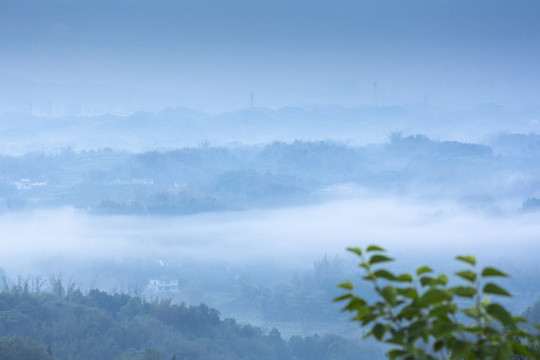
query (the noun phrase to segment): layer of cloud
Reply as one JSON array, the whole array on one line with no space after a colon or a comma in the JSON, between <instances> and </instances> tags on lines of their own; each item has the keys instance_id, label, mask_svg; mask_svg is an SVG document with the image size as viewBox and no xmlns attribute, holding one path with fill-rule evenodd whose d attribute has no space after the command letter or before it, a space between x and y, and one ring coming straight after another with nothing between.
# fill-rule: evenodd
<instances>
[{"instance_id":1,"label":"layer of cloud","mask_svg":"<svg viewBox=\"0 0 540 360\"><path fill-rule=\"evenodd\" d=\"M47 259L62 259L68 262L91 262L126 258L143 259L189 259L201 263L224 262L234 264L254 264L263 261L276 263L286 267L307 267L321 254L345 254L344 250L347 246L379 244L389 249L392 254L404 263L417 262L435 265L440 261L450 262L456 254L470 253L477 254L482 261L518 265L532 261L539 250L540 223L537 214L508 217L491 217L470 213L461 213L450 205L416 205L389 199L371 199L336 202L317 206L232 213L219 213L177 217L101 217L80 213L72 209L3 215L0 219L1 238L0 243L0 265L11 273L23 274L44 269L36 269L37 264L45 264ZM48 271L62 270L59 263Z\"/></svg>"}]
</instances>

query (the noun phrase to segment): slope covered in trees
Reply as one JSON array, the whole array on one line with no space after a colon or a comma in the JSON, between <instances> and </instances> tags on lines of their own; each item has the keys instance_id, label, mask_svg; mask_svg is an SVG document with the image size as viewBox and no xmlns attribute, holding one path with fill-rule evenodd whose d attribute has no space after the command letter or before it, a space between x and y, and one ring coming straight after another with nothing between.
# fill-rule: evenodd
<instances>
[{"instance_id":1,"label":"slope covered in trees","mask_svg":"<svg viewBox=\"0 0 540 360\"><path fill-rule=\"evenodd\" d=\"M311 141L275 142L264 145L211 147L204 143L197 147L163 151L154 151L132 154L105 149L75 152L68 148L54 153L33 152L20 156L0 156L0 212L9 212L14 210L71 206L91 212L105 214L188 214L221 210L242 210L254 208L299 205L357 193L395 195L454 200L467 207L482 208L495 211L504 203L511 202L515 212L525 200L540 197L536 185L540 178L538 168L532 165L539 161L540 143L538 135L501 135L487 144L475 144L452 141L436 141L421 135L402 136L398 131L390 134L389 143L358 147L330 141ZM531 210L530 202L525 204L524 209Z\"/></svg>"},{"instance_id":2,"label":"slope covered in trees","mask_svg":"<svg viewBox=\"0 0 540 360\"><path fill-rule=\"evenodd\" d=\"M172 359L237 359L356 359L372 352L365 344L333 335L300 337L295 335L286 341L276 328L266 331L254 326L238 323L233 319L222 319L219 312L203 304L188 307L184 304L173 304L168 299L156 299L148 301L141 297L118 293L112 294L93 289L86 294L72 287L64 288L60 282L52 286L52 293L32 292L32 286L17 285L0 294L0 346L20 352L33 351L40 355L36 359L49 360L51 354L60 359L101 359Z\"/></svg>"}]
</instances>

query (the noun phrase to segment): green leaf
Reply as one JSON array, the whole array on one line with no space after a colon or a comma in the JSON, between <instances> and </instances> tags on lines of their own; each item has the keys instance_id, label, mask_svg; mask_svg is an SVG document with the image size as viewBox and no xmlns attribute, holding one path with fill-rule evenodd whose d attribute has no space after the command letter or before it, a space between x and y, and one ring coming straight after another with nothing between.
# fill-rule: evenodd
<instances>
[{"instance_id":1,"label":"green leaf","mask_svg":"<svg viewBox=\"0 0 540 360\"><path fill-rule=\"evenodd\" d=\"M430 286L441 285L445 286L447 284L448 280L447 276L443 274L442 274L433 279L433 280L430 284Z\"/></svg>"},{"instance_id":2,"label":"green leaf","mask_svg":"<svg viewBox=\"0 0 540 360\"><path fill-rule=\"evenodd\" d=\"M426 273L430 273L434 271L430 268L426 266L422 266L422 267L417 268L416 273L418 275L419 275Z\"/></svg>"},{"instance_id":3,"label":"green leaf","mask_svg":"<svg viewBox=\"0 0 540 360\"><path fill-rule=\"evenodd\" d=\"M424 276L420 278L420 282L422 286L426 286L431 284L433 280L433 277L428 276Z\"/></svg>"},{"instance_id":4,"label":"green leaf","mask_svg":"<svg viewBox=\"0 0 540 360\"><path fill-rule=\"evenodd\" d=\"M435 304L442 301L450 299L450 294L446 291L440 289L432 288L427 291L421 296L420 301L421 303L430 305Z\"/></svg>"},{"instance_id":5,"label":"green leaf","mask_svg":"<svg viewBox=\"0 0 540 360\"><path fill-rule=\"evenodd\" d=\"M386 251L382 248L378 246L374 245L371 245L367 247L366 252L379 251L384 252Z\"/></svg>"},{"instance_id":6,"label":"green leaf","mask_svg":"<svg viewBox=\"0 0 540 360\"><path fill-rule=\"evenodd\" d=\"M466 354L471 346L473 344L467 341L457 340L457 339L451 343L449 349L450 350L452 354L452 358L456 358L457 359ZM469 357L466 358L469 359Z\"/></svg>"},{"instance_id":7,"label":"green leaf","mask_svg":"<svg viewBox=\"0 0 540 360\"><path fill-rule=\"evenodd\" d=\"M512 342L512 350L514 353L528 357L534 358L534 353L533 353L525 346L521 344L516 342Z\"/></svg>"},{"instance_id":8,"label":"green leaf","mask_svg":"<svg viewBox=\"0 0 540 360\"><path fill-rule=\"evenodd\" d=\"M481 315L480 314L479 310L475 307L470 307L460 310L466 315L469 317L476 319L477 318Z\"/></svg>"},{"instance_id":9,"label":"green leaf","mask_svg":"<svg viewBox=\"0 0 540 360\"><path fill-rule=\"evenodd\" d=\"M398 294L404 296L404 297L414 299L418 298L418 294L415 288L396 288Z\"/></svg>"},{"instance_id":10,"label":"green leaf","mask_svg":"<svg viewBox=\"0 0 540 360\"><path fill-rule=\"evenodd\" d=\"M449 321L436 321L433 325L433 329L432 331L434 336L438 339L440 339L451 334L458 329L457 325Z\"/></svg>"},{"instance_id":11,"label":"green leaf","mask_svg":"<svg viewBox=\"0 0 540 360\"><path fill-rule=\"evenodd\" d=\"M532 339L531 338L532 335L534 338L534 335L529 334L526 329L518 328L516 326L516 328L509 330L511 331L506 332L509 329L505 329L505 331L508 336L510 338L520 337ZM516 317L513 317L514 323L518 324L518 321L516 321Z\"/></svg>"},{"instance_id":12,"label":"green leaf","mask_svg":"<svg viewBox=\"0 0 540 360\"><path fill-rule=\"evenodd\" d=\"M508 277L508 275L497 269L492 267L487 267L485 268L484 268L481 274L482 277L489 277L493 276L504 277Z\"/></svg>"},{"instance_id":13,"label":"green leaf","mask_svg":"<svg viewBox=\"0 0 540 360\"><path fill-rule=\"evenodd\" d=\"M435 278L428 276L424 276L420 278L420 282L422 286L426 286L428 285L430 286L443 285L443 286L447 284L448 280L447 276L443 274L441 274Z\"/></svg>"},{"instance_id":14,"label":"green leaf","mask_svg":"<svg viewBox=\"0 0 540 360\"><path fill-rule=\"evenodd\" d=\"M358 247L350 247L346 249L350 252L352 252L356 254L356 255L361 256L362 254L362 249Z\"/></svg>"},{"instance_id":15,"label":"green leaf","mask_svg":"<svg viewBox=\"0 0 540 360\"><path fill-rule=\"evenodd\" d=\"M403 282L412 282L413 280L413 279L412 275L408 274L404 273L406 274L399 274L401 275L397 276L396 281Z\"/></svg>"},{"instance_id":16,"label":"green leaf","mask_svg":"<svg viewBox=\"0 0 540 360\"><path fill-rule=\"evenodd\" d=\"M407 354L408 354L408 352L403 350L398 349L394 349L389 351L388 350L387 356L388 354L389 359L395 359Z\"/></svg>"},{"instance_id":17,"label":"green leaf","mask_svg":"<svg viewBox=\"0 0 540 360\"><path fill-rule=\"evenodd\" d=\"M486 307L487 314L488 313L489 314L499 321L503 326L510 327L515 327L515 324L511 315L504 307L498 304L491 304Z\"/></svg>"},{"instance_id":18,"label":"green leaf","mask_svg":"<svg viewBox=\"0 0 540 360\"><path fill-rule=\"evenodd\" d=\"M337 302L345 300L350 298L354 296L351 294L345 294L343 295L342 295L333 299L333 302Z\"/></svg>"},{"instance_id":19,"label":"green leaf","mask_svg":"<svg viewBox=\"0 0 540 360\"><path fill-rule=\"evenodd\" d=\"M504 289L493 283L489 283L484 286L483 291L484 294L491 294L510 297L512 296L509 292Z\"/></svg>"},{"instance_id":20,"label":"green leaf","mask_svg":"<svg viewBox=\"0 0 540 360\"><path fill-rule=\"evenodd\" d=\"M512 347L511 343L507 342L500 343L496 350L496 358L499 359L509 359L512 355Z\"/></svg>"},{"instance_id":21,"label":"green leaf","mask_svg":"<svg viewBox=\"0 0 540 360\"><path fill-rule=\"evenodd\" d=\"M418 316L421 315L421 308L418 306L410 305L402 308L400 312L398 313L397 317L401 319L405 318L409 320Z\"/></svg>"},{"instance_id":22,"label":"green leaf","mask_svg":"<svg viewBox=\"0 0 540 360\"><path fill-rule=\"evenodd\" d=\"M371 333L375 336L377 340L381 341L387 329L385 326L379 323L376 323L371 330Z\"/></svg>"},{"instance_id":23,"label":"green leaf","mask_svg":"<svg viewBox=\"0 0 540 360\"><path fill-rule=\"evenodd\" d=\"M396 304L397 291L395 287L391 286L385 286L381 291L381 295L386 301L388 303L393 306L397 305Z\"/></svg>"},{"instance_id":24,"label":"green leaf","mask_svg":"<svg viewBox=\"0 0 540 360\"><path fill-rule=\"evenodd\" d=\"M467 263L473 266L475 266L476 262L476 258L475 257L471 255L466 255L468 256L457 256L456 259Z\"/></svg>"},{"instance_id":25,"label":"green leaf","mask_svg":"<svg viewBox=\"0 0 540 360\"><path fill-rule=\"evenodd\" d=\"M528 321L524 318L520 316L513 316L513 319L516 324L519 323L527 323Z\"/></svg>"},{"instance_id":26,"label":"green leaf","mask_svg":"<svg viewBox=\"0 0 540 360\"><path fill-rule=\"evenodd\" d=\"M362 309L366 308L367 303L364 299L356 297L353 297L349 302L344 308L343 310L346 311L351 311L351 312L355 311L359 312L364 310Z\"/></svg>"},{"instance_id":27,"label":"green leaf","mask_svg":"<svg viewBox=\"0 0 540 360\"><path fill-rule=\"evenodd\" d=\"M461 271L454 273L458 276L464 279L470 281L468 282L474 283L477 277L477 274L474 272L470 270L464 270L466 271Z\"/></svg>"},{"instance_id":28,"label":"green leaf","mask_svg":"<svg viewBox=\"0 0 540 360\"><path fill-rule=\"evenodd\" d=\"M449 289L452 293L459 297L472 298L476 295L477 291L478 290L474 287L470 286L457 286Z\"/></svg>"},{"instance_id":29,"label":"green leaf","mask_svg":"<svg viewBox=\"0 0 540 360\"><path fill-rule=\"evenodd\" d=\"M392 335L388 340L387 338L386 342L389 343L399 345L404 345L405 335L406 330L402 328L398 330L391 328L390 327L390 331Z\"/></svg>"},{"instance_id":30,"label":"green leaf","mask_svg":"<svg viewBox=\"0 0 540 360\"><path fill-rule=\"evenodd\" d=\"M480 333L485 330L485 328L481 326L468 326L463 328L464 331L469 333L474 334Z\"/></svg>"},{"instance_id":31,"label":"green leaf","mask_svg":"<svg viewBox=\"0 0 540 360\"><path fill-rule=\"evenodd\" d=\"M383 269L382 269L375 271L373 274L378 278L383 278L392 281L396 280L396 276L388 271Z\"/></svg>"},{"instance_id":32,"label":"green leaf","mask_svg":"<svg viewBox=\"0 0 540 360\"><path fill-rule=\"evenodd\" d=\"M483 331L483 334L489 337L492 336L490 337L500 336L500 334L499 330L492 327L488 325L483 326L480 331Z\"/></svg>"},{"instance_id":33,"label":"green leaf","mask_svg":"<svg viewBox=\"0 0 540 360\"><path fill-rule=\"evenodd\" d=\"M371 312L365 314L362 318L362 321L361 325L364 326L365 326L373 321L379 317L378 315L373 313L373 311L369 311Z\"/></svg>"},{"instance_id":34,"label":"green leaf","mask_svg":"<svg viewBox=\"0 0 540 360\"><path fill-rule=\"evenodd\" d=\"M364 280L376 280L376 278L377 278L375 274L371 273L368 274L363 277Z\"/></svg>"},{"instance_id":35,"label":"green leaf","mask_svg":"<svg viewBox=\"0 0 540 360\"><path fill-rule=\"evenodd\" d=\"M409 327L409 332L408 343L412 343L417 339L422 336L422 335L426 330L427 325L425 320L420 320L413 322Z\"/></svg>"},{"instance_id":36,"label":"green leaf","mask_svg":"<svg viewBox=\"0 0 540 360\"><path fill-rule=\"evenodd\" d=\"M352 312L355 311L356 311L356 316L353 318L357 321L363 321L367 315L369 315L372 311L373 310L368 307L365 306L361 307L357 307L353 310L347 310ZM348 309L346 309L341 310L344 311Z\"/></svg>"},{"instance_id":37,"label":"green leaf","mask_svg":"<svg viewBox=\"0 0 540 360\"><path fill-rule=\"evenodd\" d=\"M340 289L341 288L348 290L353 290L354 288L354 284L351 282L343 282L337 285Z\"/></svg>"},{"instance_id":38,"label":"green leaf","mask_svg":"<svg viewBox=\"0 0 540 360\"><path fill-rule=\"evenodd\" d=\"M447 319L449 315L453 314L456 310L456 308L455 304L443 304L445 305L440 305L435 307L429 312L429 316L431 317L435 317Z\"/></svg>"},{"instance_id":39,"label":"green leaf","mask_svg":"<svg viewBox=\"0 0 540 360\"><path fill-rule=\"evenodd\" d=\"M377 255L374 255L370 258L369 263L371 265L378 263L383 262L393 261L393 259L383 255L375 254Z\"/></svg>"}]
</instances>

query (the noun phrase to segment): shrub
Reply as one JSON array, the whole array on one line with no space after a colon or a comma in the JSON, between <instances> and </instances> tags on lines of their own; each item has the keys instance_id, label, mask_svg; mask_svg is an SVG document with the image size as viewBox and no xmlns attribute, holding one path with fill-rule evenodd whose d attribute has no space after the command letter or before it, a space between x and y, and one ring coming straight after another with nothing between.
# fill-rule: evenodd
<instances>
[{"instance_id":1,"label":"shrub","mask_svg":"<svg viewBox=\"0 0 540 360\"><path fill-rule=\"evenodd\" d=\"M379 266L381 264L393 261L380 246L371 245L364 249L356 247L347 249L361 258L359 265L365 272L364 280L371 282L378 298L372 303L354 294L354 285L350 281L337 285L347 291L344 295L338 297L334 301L347 302L343 310L354 313L352 320L371 328L365 337L374 337L380 342L388 344L390 348L387 354L390 359L479 359L540 358L540 354L535 349L539 338L519 326L527 321L520 317L514 316L501 304L491 302L489 296L512 296L507 291L492 281L492 277L507 277L505 273L493 267L485 267L481 271L476 268L476 258L472 256L456 256L457 260L465 264L468 268L454 273L465 283L457 286L448 286L448 277L444 274L434 275L432 269L426 266L417 268L414 276L407 273L396 275Z\"/></svg>"}]
</instances>

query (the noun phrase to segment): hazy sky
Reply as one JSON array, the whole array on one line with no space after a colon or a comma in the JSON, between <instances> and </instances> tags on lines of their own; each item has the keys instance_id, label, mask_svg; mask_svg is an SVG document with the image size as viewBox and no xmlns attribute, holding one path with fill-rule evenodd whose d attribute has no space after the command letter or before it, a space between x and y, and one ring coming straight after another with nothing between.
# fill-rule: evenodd
<instances>
[{"instance_id":1,"label":"hazy sky","mask_svg":"<svg viewBox=\"0 0 540 360\"><path fill-rule=\"evenodd\" d=\"M38 82L69 83L87 82L164 94L172 105L200 108L239 108L249 106L249 92L254 91L256 105L273 107L314 104L370 105L374 103L373 82L378 82L378 103L387 105L423 102L425 98L432 104L459 106L488 102L511 105L538 104L540 89L540 1L455 0L449 1L416 0L318 1L280 0L178 1L0 0L0 74L18 76Z\"/></svg>"}]
</instances>

